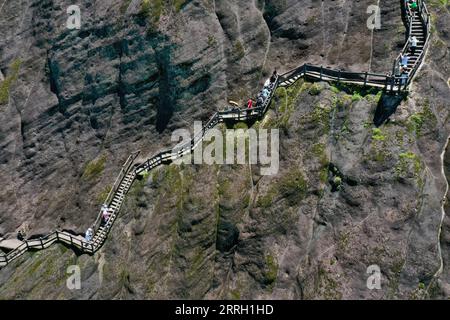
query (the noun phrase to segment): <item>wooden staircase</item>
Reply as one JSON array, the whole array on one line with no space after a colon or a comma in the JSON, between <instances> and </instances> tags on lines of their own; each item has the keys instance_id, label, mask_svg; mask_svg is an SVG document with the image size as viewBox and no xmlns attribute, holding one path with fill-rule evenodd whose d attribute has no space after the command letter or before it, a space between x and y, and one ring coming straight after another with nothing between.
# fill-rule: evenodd
<instances>
[{"instance_id":1,"label":"wooden staircase","mask_svg":"<svg viewBox=\"0 0 450 320\"><path fill-rule=\"evenodd\" d=\"M202 142L207 132L219 123L226 121L248 121L262 118L269 108L273 95L278 87L288 87L303 77L324 81L334 81L378 88L391 92L401 92L406 90L423 61L428 46L430 35L429 13L424 2L419 0L419 11L413 13L403 6L401 11L406 12L408 36L416 36L419 42L415 54L411 53L407 43L401 53L409 53L411 57L408 65L409 77L404 85L394 75L384 75L365 72L349 72L305 64L278 76L269 89L270 94L261 104L251 109L235 109L215 113L196 136L191 141L180 147L174 149L161 152L138 165L135 161L140 152L132 153L125 162L105 202L108 206L111 215L106 223L102 224L102 213L100 212L92 226L94 233L92 240L88 242L81 236L76 236L70 233L62 231L55 231L45 237L23 241L8 253L0 256L0 268L12 262L29 250L42 250L57 242L62 243L82 253L93 254L100 249L105 242L112 227L117 218L125 198L137 176L158 166L169 163L190 153ZM399 62L397 58L394 64L394 69Z\"/></svg>"},{"instance_id":2,"label":"wooden staircase","mask_svg":"<svg viewBox=\"0 0 450 320\"><path fill-rule=\"evenodd\" d=\"M409 57L409 59L407 67L407 71L410 73L417 67L421 57L424 52L424 50L426 39L426 29L423 24L421 17L417 12L413 12L411 17L412 23L410 36L412 37L414 36L418 39L418 44L414 53L413 54L412 50L408 47L406 51Z\"/></svg>"},{"instance_id":3,"label":"wooden staircase","mask_svg":"<svg viewBox=\"0 0 450 320\"><path fill-rule=\"evenodd\" d=\"M424 59L429 42L431 29L430 16L426 5L423 0L418 0L419 7L417 11L412 11L405 7L404 1L402 1L402 11L406 17L407 40L403 49L395 61L392 74L381 74L365 72L348 72L341 70L335 70L327 67L305 64L281 75L279 87L287 87L293 84L301 78L307 78L320 81L337 82L376 88L392 93L398 93L407 92L408 88L421 65ZM396 74L399 67L401 54L407 54L409 58L408 64L406 69L408 76L403 80L401 76ZM409 39L414 36L418 39L418 44L414 53L410 50Z\"/></svg>"}]
</instances>

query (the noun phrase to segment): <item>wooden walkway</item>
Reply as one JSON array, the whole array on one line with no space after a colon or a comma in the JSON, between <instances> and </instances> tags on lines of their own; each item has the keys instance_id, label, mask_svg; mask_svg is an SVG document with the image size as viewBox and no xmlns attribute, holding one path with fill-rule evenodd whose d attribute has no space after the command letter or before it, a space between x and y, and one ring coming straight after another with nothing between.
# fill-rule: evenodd
<instances>
[{"instance_id":1,"label":"wooden walkway","mask_svg":"<svg viewBox=\"0 0 450 320\"><path fill-rule=\"evenodd\" d=\"M275 82L270 85L268 97L259 105L252 109L236 109L215 113L202 129L201 133L197 134L191 141L175 149L163 151L145 161L142 165L135 162L140 152L132 153L125 162L105 202L109 207L110 219L102 226L102 212L100 212L92 226L94 233L92 241L86 241L83 236L78 236L62 231L55 231L48 235L35 239L30 239L22 241L13 239L1 239L0 245L7 253L0 256L0 268L6 266L29 250L40 250L45 249L58 242L66 245L80 253L93 254L100 249L105 242L112 227L119 213L124 200L137 176L151 170L160 165L167 164L192 152L203 140L208 130L225 121L246 121L260 119L266 114L272 99L273 95L278 87L287 87L293 84L302 77L309 78L321 81L338 82L377 88L388 92L397 93L407 90L424 59L425 54L428 47L430 35L430 16L424 2L419 0L419 12L412 12L405 7L403 0L402 11L407 29L407 37L415 36L419 39L419 44L415 52L411 53L408 42L403 49L402 54L409 53L411 57L407 64L408 77L403 79L397 74L397 67L399 63L400 55L395 61L392 75L384 75L365 72L348 72L305 64L287 72L277 77Z\"/></svg>"}]
</instances>

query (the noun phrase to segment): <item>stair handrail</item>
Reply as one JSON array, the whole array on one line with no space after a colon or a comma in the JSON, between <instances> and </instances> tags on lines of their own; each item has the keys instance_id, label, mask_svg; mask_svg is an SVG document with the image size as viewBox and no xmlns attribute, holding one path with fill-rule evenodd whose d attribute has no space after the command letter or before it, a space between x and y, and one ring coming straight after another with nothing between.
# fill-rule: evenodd
<instances>
[{"instance_id":1,"label":"stair handrail","mask_svg":"<svg viewBox=\"0 0 450 320\"><path fill-rule=\"evenodd\" d=\"M129 169L131 165L137 157L141 151L139 149L138 151L132 152L122 166L120 172L115 181L104 202L104 204L105 204L109 207L113 198L113 195L116 193L119 186L122 181L128 172ZM92 227L93 225L94 234L98 230L100 223L101 225L102 213L103 213L102 209L100 209L96 219L93 224Z\"/></svg>"},{"instance_id":2,"label":"stair handrail","mask_svg":"<svg viewBox=\"0 0 450 320\"><path fill-rule=\"evenodd\" d=\"M57 230L45 236L34 239L26 239L17 247L6 254L0 256L0 267L3 263L6 265L10 262L18 257L31 248L39 248L43 249L47 246L55 242L60 242L69 244L81 250L82 252L93 253L104 244L106 236L110 230L115 219L110 219L105 226L106 230L105 234L100 236L100 241L96 244L85 241L75 237L70 233ZM307 75L308 68L315 69L319 68L305 63L301 66L288 71L278 76L270 91L269 97L264 101L263 105L250 110L246 109L239 109L236 111L216 112L202 128L202 132L194 136L190 143L191 150L195 147L197 143L202 140L209 129L224 119L221 115L232 113L238 114L238 121L241 115L245 115L245 119L249 119L257 116L260 117L266 112L280 81L285 81L285 76L292 73L289 79L299 74ZM425 32L425 40L422 52L414 64L405 88L409 84L425 56L425 53L428 47L431 34L430 14L424 1L418 0L419 5L418 9ZM130 154L123 166L106 199L105 203L110 204L120 184L130 171L132 165L140 151ZM179 157L184 153L183 149L188 148L188 142L180 148L181 152L173 153L174 150L164 151L149 159L135 168L133 174L138 174L138 170L143 170L153 162L157 162L162 163L164 159L168 158ZM409 44L409 38L412 33L412 13L410 8L402 0L402 7L404 7L407 17L407 41L403 49L402 53L407 52ZM387 88L391 81L395 81L395 72L392 76L362 72L352 72L351 74L364 76L364 84L371 82L367 78L371 76L384 77ZM339 72L337 79L339 80L348 76L347 72L342 75L341 70L336 71L331 69L320 67L320 75L322 79L323 73L334 80L336 77L333 73ZM94 223L94 227L101 219L101 212ZM123 202L121 202L116 210L119 212ZM64 236L70 238L65 240ZM195 138L200 138L197 142ZM394 63L398 61L399 56ZM375 80L371 80L373 84Z\"/></svg>"},{"instance_id":3,"label":"stair handrail","mask_svg":"<svg viewBox=\"0 0 450 320\"><path fill-rule=\"evenodd\" d=\"M424 37L424 42L422 50L414 64L410 74L408 78L408 86L414 78L419 67L422 63L425 57L429 44L431 35L431 31L430 14L426 5L424 1L419 1L418 12L421 18L422 25L425 32Z\"/></svg>"}]
</instances>

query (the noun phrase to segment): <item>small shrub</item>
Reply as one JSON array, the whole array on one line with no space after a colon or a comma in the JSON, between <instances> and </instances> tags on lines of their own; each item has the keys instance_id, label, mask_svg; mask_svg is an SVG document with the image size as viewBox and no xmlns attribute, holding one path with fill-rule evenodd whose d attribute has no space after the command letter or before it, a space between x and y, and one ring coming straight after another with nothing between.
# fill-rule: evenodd
<instances>
[{"instance_id":1,"label":"small shrub","mask_svg":"<svg viewBox=\"0 0 450 320\"><path fill-rule=\"evenodd\" d=\"M84 172L82 176L83 178L87 180L91 180L100 176L104 169L105 168L106 156L102 156L101 158L97 160L93 160L86 165Z\"/></svg>"},{"instance_id":2,"label":"small shrub","mask_svg":"<svg viewBox=\"0 0 450 320\"><path fill-rule=\"evenodd\" d=\"M372 131L372 139L378 141L384 141L386 138L386 136L382 134L382 133L381 129L377 128L373 128Z\"/></svg>"},{"instance_id":3,"label":"small shrub","mask_svg":"<svg viewBox=\"0 0 450 320\"><path fill-rule=\"evenodd\" d=\"M108 195L112 188L113 187L109 185L105 187L104 188L98 195L96 199L98 203L104 203Z\"/></svg>"},{"instance_id":4,"label":"small shrub","mask_svg":"<svg viewBox=\"0 0 450 320\"><path fill-rule=\"evenodd\" d=\"M186 1L187 0L174 0L174 4L173 4L176 11L176 12L180 12L183 6L185 5Z\"/></svg>"},{"instance_id":5,"label":"small shrub","mask_svg":"<svg viewBox=\"0 0 450 320\"><path fill-rule=\"evenodd\" d=\"M354 92L352 96L352 102L356 102L362 100L363 98L358 92Z\"/></svg>"},{"instance_id":6,"label":"small shrub","mask_svg":"<svg viewBox=\"0 0 450 320\"><path fill-rule=\"evenodd\" d=\"M317 125L319 125L323 127L323 132L328 133L330 129L330 125L329 120L330 119L331 107L319 104L315 106L315 107L311 114L311 121Z\"/></svg>"},{"instance_id":7,"label":"small shrub","mask_svg":"<svg viewBox=\"0 0 450 320\"><path fill-rule=\"evenodd\" d=\"M238 129L242 129L246 130L248 129L248 125L244 122L240 122L236 123L233 127L233 129L237 130Z\"/></svg>"},{"instance_id":8,"label":"small shrub","mask_svg":"<svg viewBox=\"0 0 450 320\"><path fill-rule=\"evenodd\" d=\"M315 84L311 85L309 92L310 95L316 96L320 94L322 90L322 86L321 88L320 84L314 83Z\"/></svg>"},{"instance_id":9,"label":"small shrub","mask_svg":"<svg viewBox=\"0 0 450 320\"><path fill-rule=\"evenodd\" d=\"M336 94L340 92L340 91L337 87L333 86L331 86L330 89L332 92Z\"/></svg>"},{"instance_id":10,"label":"small shrub","mask_svg":"<svg viewBox=\"0 0 450 320\"><path fill-rule=\"evenodd\" d=\"M415 154L415 153L407 151L409 152L400 153L399 156L399 160L395 168L395 171L398 177L407 175L411 162L413 166L413 176L416 178L419 185L421 184L420 173L422 169L422 164L419 157Z\"/></svg>"},{"instance_id":11,"label":"small shrub","mask_svg":"<svg viewBox=\"0 0 450 320\"><path fill-rule=\"evenodd\" d=\"M240 60L245 56L245 50L243 45L241 41L237 40L233 48L234 54L237 59Z\"/></svg>"},{"instance_id":12,"label":"small shrub","mask_svg":"<svg viewBox=\"0 0 450 320\"><path fill-rule=\"evenodd\" d=\"M270 255L269 255L267 256L266 257L266 263L267 271L265 274L265 282L267 285L271 285L276 281L278 273L278 265L274 257Z\"/></svg>"},{"instance_id":13,"label":"small shrub","mask_svg":"<svg viewBox=\"0 0 450 320\"><path fill-rule=\"evenodd\" d=\"M217 45L217 39L213 36L215 35L209 35L208 38L208 45L211 47L213 47Z\"/></svg>"},{"instance_id":14,"label":"small shrub","mask_svg":"<svg viewBox=\"0 0 450 320\"><path fill-rule=\"evenodd\" d=\"M143 16L148 17L150 13L151 9L151 7L150 0L143 0L141 4L141 6L139 14Z\"/></svg>"},{"instance_id":15,"label":"small shrub","mask_svg":"<svg viewBox=\"0 0 450 320\"><path fill-rule=\"evenodd\" d=\"M14 60L10 68L10 73L6 77L0 84L0 105L8 103L10 94L11 86L14 84L18 77L21 64L22 63L20 59L15 59L17 60Z\"/></svg>"}]
</instances>

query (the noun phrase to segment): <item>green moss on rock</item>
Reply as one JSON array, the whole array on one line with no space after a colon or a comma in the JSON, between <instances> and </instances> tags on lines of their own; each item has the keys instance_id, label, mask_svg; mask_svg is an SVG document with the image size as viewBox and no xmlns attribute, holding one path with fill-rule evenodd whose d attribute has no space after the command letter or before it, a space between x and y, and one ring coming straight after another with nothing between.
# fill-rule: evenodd
<instances>
[{"instance_id":1,"label":"green moss on rock","mask_svg":"<svg viewBox=\"0 0 450 320\"><path fill-rule=\"evenodd\" d=\"M273 285L277 278L278 272L278 264L275 258L271 255L266 255L265 260L266 270L264 274L264 281L266 285L273 286Z\"/></svg>"},{"instance_id":2,"label":"green moss on rock","mask_svg":"<svg viewBox=\"0 0 450 320\"><path fill-rule=\"evenodd\" d=\"M82 177L83 178L87 180L92 180L98 178L101 174L105 168L106 156L102 156L98 159L95 159L88 163L85 168Z\"/></svg>"},{"instance_id":3,"label":"green moss on rock","mask_svg":"<svg viewBox=\"0 0 450 320\"><path fill-rule=\"evenodd\" d=\"M15 59L17 60L14 60L10 68L9 76L8 74L5 79L0 83L0 105L8 103L11 89L12 85L17 81L19 73L20 67L22 63L20 59Z\"/></svg>"}]
</instances>

